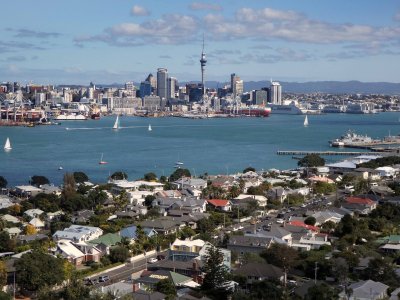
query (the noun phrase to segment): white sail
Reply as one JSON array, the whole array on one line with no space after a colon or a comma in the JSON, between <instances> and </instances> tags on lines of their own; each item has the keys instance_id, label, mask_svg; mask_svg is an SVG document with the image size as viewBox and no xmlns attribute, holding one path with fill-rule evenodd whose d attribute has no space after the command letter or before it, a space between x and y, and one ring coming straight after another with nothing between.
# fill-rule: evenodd
<instances>
[{"instance_id":1,"label":"white sail","mask_svg":"<svg viewBox=\"0 0 400 300\"><path fill-rule=\"evenodd\" d=\"M309 122L308 124L308 118L306 114L304 122L304 126L308 126Z\"/></svg>"},{"instance_id":2,"label":"white sail","mask_svg":"<svg viewBox=\"0 0 400 300\"><path fill-rule=\"evenodd\" d=\"M149 123L148 130L148 131L152 131L152 128L150 124Z\"/></svg>"},{"instance_id":3,"label":"white sail","mask_svg":"<svg viewBox=\"0 0 400 300\"><path fill-rule=\"evenodd\" d=\"M119 116L118 114L114 124L113 129L119 129L120 125L119 127Z\"/></svg>"},{"instance_id":4,"label":"white sail","mask_svg":"<svg viewBox=\"0 0 400 300\"><path fill-rule=\"evenodd\" d=\"M4 150L11 150L12 149L11 144L9 138L7 138L7 139L4 146Z\"/></svg>"}]
</instances>

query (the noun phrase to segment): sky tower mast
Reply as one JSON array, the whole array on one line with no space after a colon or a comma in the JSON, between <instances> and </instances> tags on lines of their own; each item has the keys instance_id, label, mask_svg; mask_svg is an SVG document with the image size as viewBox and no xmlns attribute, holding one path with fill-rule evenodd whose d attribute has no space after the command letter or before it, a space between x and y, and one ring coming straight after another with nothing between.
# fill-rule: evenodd
<instances>
[{"instance_id":1,"label":"sky tower mast","mask_svg":"<svg viewBox=\"0 0 400 300\"><path fill-rule=\"evenodd\" d=\"M201 65L201 80L203 92L203 97L205 94L205 84L204 77L206 62L207 62L205 53L204 52L204 33L203 35L203 39L202 52L200 61Z\"/></svg>"}]
</instances>

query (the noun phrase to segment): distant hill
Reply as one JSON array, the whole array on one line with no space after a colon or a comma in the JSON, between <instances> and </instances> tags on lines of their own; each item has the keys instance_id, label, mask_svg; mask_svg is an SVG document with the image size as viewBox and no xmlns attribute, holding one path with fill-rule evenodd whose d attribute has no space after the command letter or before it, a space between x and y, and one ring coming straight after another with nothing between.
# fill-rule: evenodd
<instances>
[{"instance_id":1,"label":"distant hill","mask_svg":"<svg viewBox=\"0 0 400 300\"><path fill-rule=\"evenodd\" d=\"M300 93L312 93L316 92L337 94L348 93L380 94L400 94L400 83L376 82L371 82L349 81L345 82L335 81L318 81L314 82L306 82L302 83L294 82L280 82L282 86L283 92ZM243 83L247 92L254 89L259 89L270 85L268 81L251 81Z\"/></svg>"},{"instance_id":2,"label":"distant hill","mask_svg":"<svg viewBox=\"0 0 400 300\"><path fill-rule=\"evenodd\" d=\"M340 81L326 81L304 82L281 82L283 92L296 93L314 93L319 92L323 93L340 94L358 93L367 94L388 94L386 95L400 94L400 83L378 82L371 82L349 81L344 82ZM269 81L247 81L243 83L245 92L271 86ZM207 81L205 85L209 88L216 88L231 84L227 82ZM97 84L96 86L105 88L106 87L112 87L123 88L123 84L114 83L112 84ZM179 85L184 85L189 82L180 82ZM141 84L135 82L136 87ZM196 81L191 81L192 83Z\"/></svg>"}]
</instances>

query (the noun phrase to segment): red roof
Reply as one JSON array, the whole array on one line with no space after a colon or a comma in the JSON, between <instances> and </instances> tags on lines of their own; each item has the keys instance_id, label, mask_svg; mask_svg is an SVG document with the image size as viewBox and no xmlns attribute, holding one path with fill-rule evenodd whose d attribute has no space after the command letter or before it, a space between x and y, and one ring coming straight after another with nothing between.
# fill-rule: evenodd
<instances>
[{"instance_id":1,"label":"red roof","mask_svg":"<svg viewBox=\"0 0 400 300\"><path fill-rule=\"evenodd\" d=\"M208 203L216 207L224 207L228 205L229 201L229 200L213 199L209 200L207 200Z\"/></svg>"},{"instance_id":2,"label":"red roof","mask_svg":"<svg viewBox=\"0 0 400 300\"><path fill-rule=\"evenodd\" d=\"M370 199L366 198L351 197L347 197L349 198L346 198L346 202L349 203L353 204L357 204L372 205L376 203Z\"/></svg>"},{"instance_id":3,"label":"red roof","mask_svg":"<svg viewBox=\"0 0 400 300\"><path fill-rule=\"evenodd\" d=\"M297 220L293 220L295 221L291 221L290 220L289 225L297 226L295 227L301 227L314 231L319 231L319 228L315 226L305 224L304 222Z\"/></svg>"}]
</instances>

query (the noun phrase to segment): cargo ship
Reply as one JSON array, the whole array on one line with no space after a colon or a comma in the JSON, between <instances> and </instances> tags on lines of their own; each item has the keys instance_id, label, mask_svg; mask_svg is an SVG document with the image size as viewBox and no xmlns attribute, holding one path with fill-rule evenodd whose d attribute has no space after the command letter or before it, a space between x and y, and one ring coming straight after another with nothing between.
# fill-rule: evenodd
<instances>
[{"instance_id":1,"label":"cargo ship","mask_svg":"<svg viewBox=\"0 0 400 300\"><path fill-rule=\"evenodd\" d=\"M242 107L236 108L238 109L229 110L225 110L224 113L228 113L230 114L243 116L258 117L268 117L271 112L271 108L263 106L251 105L253 106Z\"/></svg>"}]
</instances>

